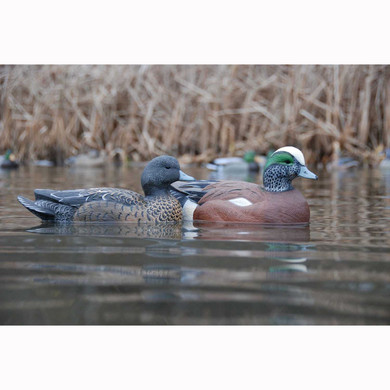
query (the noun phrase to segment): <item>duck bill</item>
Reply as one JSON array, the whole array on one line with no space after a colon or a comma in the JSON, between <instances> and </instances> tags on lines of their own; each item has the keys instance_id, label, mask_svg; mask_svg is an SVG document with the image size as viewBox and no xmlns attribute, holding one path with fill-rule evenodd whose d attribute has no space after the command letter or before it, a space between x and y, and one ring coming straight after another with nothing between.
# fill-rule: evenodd
<instances>
[{"instance_id":1,"label":"duck bill","mask_svg":"<svg viewBox=\"0 0 390 390\"><path fill-rule=\"evenodd\" d=\"M182 181L190 181L195 180L195 178L190 176L186 174L182 171L180 169L180 175L179 180Z\"/></svg>"},{"instance_id":2,"label":"duck bill","mask_svg":"<svg viewBox=\"0 0 390 390\"><path fill-rule=\"evenodd\" d=\"M310 179L318 180L318 176L313 173L305 166L301 166L300 173L299 171L298 176L305 178Z\"/></svg>"}]
</instances>

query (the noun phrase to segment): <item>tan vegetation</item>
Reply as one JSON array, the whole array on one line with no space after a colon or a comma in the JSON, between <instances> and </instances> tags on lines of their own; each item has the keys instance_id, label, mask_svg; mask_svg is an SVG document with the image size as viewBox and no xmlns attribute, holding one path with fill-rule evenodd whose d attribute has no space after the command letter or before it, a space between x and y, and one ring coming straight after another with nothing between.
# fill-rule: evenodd
<instances>
[{"instance_id":1,"label":"tan vegetation","mask_svg":"<svg viewBox=\"0 0 390 390\"><path fill-rule=\"evenodd\" d=\"M205 161L217 156L238 155L249 149L265 154L271 149L289 144L301 147L310 162L326 162L333 158L335 151L339 150L359 159L375 163L382 148L390 146L390 66L356 66L352 65L332 66L299 65L251 66L244 65L134 66L48 66L23 66L0 66L0 153L10 147L20 159L27 161L34 159L52 159L61 164L65 158L92 148L103 150L109 155L117 147L121 148L131 160L147 160L159 154L182 156L183 161Z\"/></svg>"}]
</instances>

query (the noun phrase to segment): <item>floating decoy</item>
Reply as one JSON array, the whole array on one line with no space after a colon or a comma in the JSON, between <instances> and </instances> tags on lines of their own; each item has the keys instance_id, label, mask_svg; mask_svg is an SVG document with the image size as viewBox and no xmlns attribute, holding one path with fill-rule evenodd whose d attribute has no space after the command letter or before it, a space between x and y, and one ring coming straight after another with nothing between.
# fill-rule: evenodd
<instances>
[{"instance_id":1,"label":"floating decoy","mask_svg":"<svg viewBox=\"0 0 390 390\"><path fill-rule=\"evenodd\" d=\"M347 170L353 168L355 168L359 166L359 162L351 157L338 157L333 161L331 162L326 165L326 169L329 171L342 170L340 171Z\"/></svg>"},{"instance_id":2,"label":"floating decoy","mask_svg":"<svg viewBox=\"0 0 390 390\"><path fill-rule=\"evenodd\" d=\"M101 167L106 164L108 160L106 155L104 151L100 152L97 150L91 150L87 153L81 154L71 157L65 160L65 164L69 166L80 167Z\"/></svg>"},{"instance_id":3,"label":"floating decoy","mask_svg":"<svg viewBox=\"0 0 390 390\"><path fill-rule=\"evenodd\" d=\"M246 152L243 158L239 157L222 157L214 159L211 163L207 164L206 167L211 170L220 172L229 173L236 173L259 172L261 163L259 164L258 160L262 161L263 156L256 156L255 152L251 151Z\"/></svg>"},{"instance_id":4,"label":"floating decoy","mask_svg":"<svg viewBox=\"0 0 390 390\"><path fill-rule=\"evenodd\" d=\"M113 221L144 222L169 222L182 220L182 209L178 200L169 193L170 184L179 180L195 180L181 171L178 161L174 157L168 156L161 156L153 159L146 166L141 177L141 183L145 196L129 190L114 188L94 188L58 191L47 189L35 189L35 202L18 195L19 202L34 214L45 221L63 222L82 221L100 222Z\"/></svg>"},{"instance_id":5,"label":"floating decoy","mask_svg":"<svg viewBox=\"0 0 390 390\"><path fill-rule=\"evenodd\" d=\"M47 160L35 160L33 163L34 166L43 167L51 167L55 166L55 163L53 161Z\"/></svg>"},{"instance_id":6,"label":"floating decoy","mask_svg":"<svg viewBox=\"0 0 390 390\"><path fill-rule=\"evenodd\" d=\"M243 223L271 223L275 224L288 223L307 223L310 219L310 210L307 202L301 192L293 188L292 180L297 177L301 177L317 180L317 176L306 168L304 156L300 150L291 146L286 146L275 151L268 159L263 175L264 189L257 184L239 181L197 181L186 183L172 183L171 192L179 200L183 207L184 219L192 220L242 222Z\"/></svg>"},{"instance_id":7,"label":"floating decoy","mask_svg":"<svg viewBox=\"0 0 390 390\"><path fill-rule=\"evenodd\" d=\"M385 151L384 155L385 155L384 159L380 162L379 167L382 169L390 169L390 148L387 148Z\"/></svg>"},{"instance_id":8,"label":"floating decoy","mask_svg":"<svg viewBox=\"0 0 390 390\"><path fill-rule=\"evenodd\" d=\"M16 159L15 155L13 154L11 150L7 150L6 154L4 156L0 156L0 168L5 169L12 169L17 168L19 167L19 163Z\"/></svg>"}]
</instances>

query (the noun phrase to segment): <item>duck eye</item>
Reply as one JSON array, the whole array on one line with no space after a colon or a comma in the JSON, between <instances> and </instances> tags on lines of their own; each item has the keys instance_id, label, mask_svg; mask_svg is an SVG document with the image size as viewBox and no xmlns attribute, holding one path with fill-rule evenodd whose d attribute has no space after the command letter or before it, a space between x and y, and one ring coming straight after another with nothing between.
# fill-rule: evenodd
<instances>
[{"instance_id":1,"label":"duck eye","mask_svg":"<svg viewBox=\"0 0 390 390\"><path fill-rule=\"evenodd\" d=\"M169 166L164 167L167 169L168 169L172 168Z\"/></svg>"}]
</instances>

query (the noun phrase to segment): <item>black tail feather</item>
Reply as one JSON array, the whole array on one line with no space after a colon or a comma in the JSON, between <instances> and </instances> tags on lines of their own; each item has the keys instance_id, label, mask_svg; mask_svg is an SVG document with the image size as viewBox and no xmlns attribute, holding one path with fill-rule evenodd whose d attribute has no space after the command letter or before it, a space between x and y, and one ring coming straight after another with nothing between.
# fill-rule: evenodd
<instances>
[{"instance_id":1,"label":"black tail feather","mask_svg":"<svg viewBox=\"0 0 390 390\"><path fill-rule=\"evenodd\" d=\"M18 196L17 198L19 202L31 212L43 220L49 221L51 220L55 220L55 213L51 210L44 207L22 196Z\"/></svg>"},{"instance_id":2,"label":"black tail feather","mask_svg":"<svg viewBox=\"0 0 390 390\"><path fill-rule=\"evenodd\" d=\"M171 184L170 189L171 194L177 198L183 207L186 201L189 199L196 203L198 203L201 198L208 192L203 189L209 185L217 181L211 180L195 180L193 181L178 181Z\"/></svg>"}]
</instances>

